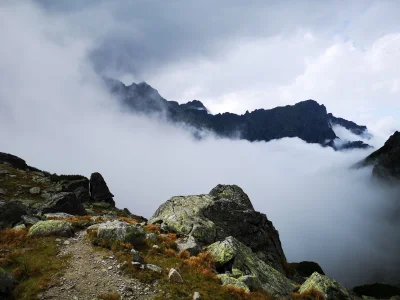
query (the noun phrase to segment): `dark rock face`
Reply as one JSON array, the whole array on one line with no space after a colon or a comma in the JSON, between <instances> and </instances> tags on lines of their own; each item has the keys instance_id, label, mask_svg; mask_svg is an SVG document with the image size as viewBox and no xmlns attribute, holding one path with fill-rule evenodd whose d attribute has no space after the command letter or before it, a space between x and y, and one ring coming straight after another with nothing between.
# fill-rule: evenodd
<instances>
[{"instance_id":1,"label":"dark rock face","mask_svg":"<svg viewBox=\"0 0 400 300\"><path fill-rule=\"evenodd\" d=\"M383 147L374 152L370 155L363 161L358 164L360 166L364 166L373 165L373 174L378 177L383 179L392 180L400 180L400 132L396 131L386 142Z\"/></svg>"},{"instance_id":2,"label":"dark rock face","mask_svg":"<svg viewBox=\"0 0 400 300\"><path fill-rule=\"evenodd\" d=\"M41 206L40 210L42 214L51 213L59 213L61 212L73 215L86 215L86 212L81 202L76 197L75 193L69 192L63 192L58 194L57 194L52 197L48 200Z\"/></svg>"},{"instance_id":3,"label":"dark rock face","mask_svg":"<svg viewBox=\"0 0 400 300\"><path fill-rule=\"evenodd\" d=\"M16 156L6 153L0 152L0 163L6 163L18 169L22 169L24 170L28 168L28 166L24 160Z\"/></svg>"},{"instance_id":4,"label":"dark rock face","mask_svg":"<svg viewBox=\"0 0 400 300\"><path fill-rule=\"evenodd\" d=\"M247 112L243 115L228 113L213 115L207 109L200 100L194 100L184 104L179 104L174 101L166 101L156 90L146 83L137 84L133 83L130 87L116 80L105 78L106 85L125 107L135 112L144 113L164 112L168 119L174 122L188 124L200 131L211 131L223 137L238 137L250 141L267 141L289 137L297 137L309 143L317 143L330 146L329 142L337 138L331 127L331 124L339 124L358 134L364 133L367 127L358 125L353 122L339 118L327 113L326 107L313 100L307 100L291 106L279 107L267 110L263 109L258 109L252 112ZM195 136L201 138L201 134L196 132ZM360 144L354 144L350 146L356 148Z\"/></svg>"},{"instance_id":5,"label":"dark rock face","mask_svg":"<svg viewBox=\"0 0 400 300\"><path fill-rule=\"evenodd\" d=\"M80 187L78 187L74 192L77 198L80 202L85 203L90 202L90 196L88 188Z\"/></svg>"},{"instance_id":6,"label":"dark rock face","mask_svg":"<svg viewBox=\"0 0 400 300\"><path fill-rule=\"evenodd\" d=\"M88 189L89 185L89 180L86 178L84 178L84 179L68 181L64 183L63 182L62 191L65 192L74 192L80 187L82 187Z\"/></svg>"},{"instance_id":7,"label":"dark rock face","mask_svg":"<svg viewBox=\"0 0 400 300\"><path fill-rule=\"evenodd\" d=\"M330 121L332 125L339 125L345 128L350 131L354 134L367 137L367 138L371 136L368 132L367 127L362 125L359 125L351 121L346 120L342 118L338 118L329 113L328 115L329 121Z\"/></svg>"},{"instance_id":8,"label":"dark rock face","mask_svg":"<svg viewBox=\"0 0 400 300\"><path fill-rule=\"evenodd\" d=\"M96 172L91 175L90 180L90 195L93 202L104 202L109 203L113 205L115 205L115 203L113 199L114 196L110 191L104 179L100 173Z\"/></svg>"},{"instance_id":9,"label":"dark rock face","mask_svg":"<svg viewBox=\"0 0 400 300\"><path fill-rule=\"evenodd\" d=\"M0 229L10 228L16 225L21 221L22 216L27 215L31 214L30 213L29 209L23 204L17 201L7 201L5 202L0 202Z\"/></svg>"},{"instance_id":10,"label":"dark rock face","mask_svg":"<svg viewBox=\"0 0 400 300\"><path fill-rule=\"evenodd\" d=\"M284 266L286 259L281 244L278 231L274 227L271 221L268 220L265 214L255 211L248 197L241 188L235 185L218 185L207 195L173 197L164 204L160 206L149 222L161 224L161 228L167 230L177 233L184 236L193 237L198 244L205 245L224 240L227 237L232 236L247 246L263 261L285 275Z\"/></svg>"},{"instance_id":11,"label":"dark rock face","mask_svg":"<svg viewBox=\"0 0 400 300\"><path fill-rule=\"evenodd\" d=\"M295 263L290 264L295 267L297 273L302 276L304 277L308 277L312 275L315 272L317 272L322 275L325 275L324 271L322 269L318 263L310 261L301 261L303 262Z\"/></svg>"}]
</instances>

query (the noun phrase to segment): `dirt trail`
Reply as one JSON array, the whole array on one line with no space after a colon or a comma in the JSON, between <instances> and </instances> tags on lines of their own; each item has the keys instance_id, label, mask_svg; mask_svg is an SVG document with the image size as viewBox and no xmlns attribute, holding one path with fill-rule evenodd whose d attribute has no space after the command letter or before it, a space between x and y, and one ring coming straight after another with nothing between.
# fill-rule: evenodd
<instances>
[{"instance_id":1,"label":"dirt trail","mask_svg":"<svg viewBox=\"0 0 400 300\"><path fill-rule=\"evenodd\" d=\"M124 276L120 270L117 260L113 257L111 252L95 251L85 237L85 231L77 232L75 237L67 239L60 239L60 255L68 254L72 255L69 265L57 284L53 286L40 295L40 299L60 299L83 300L90 300L99 295L108 293L117 292L121 295L121 299L136 299L145 300L152 299L155 292L154 286L144 284L134 279Z\"/></svg>"}]
</instances>

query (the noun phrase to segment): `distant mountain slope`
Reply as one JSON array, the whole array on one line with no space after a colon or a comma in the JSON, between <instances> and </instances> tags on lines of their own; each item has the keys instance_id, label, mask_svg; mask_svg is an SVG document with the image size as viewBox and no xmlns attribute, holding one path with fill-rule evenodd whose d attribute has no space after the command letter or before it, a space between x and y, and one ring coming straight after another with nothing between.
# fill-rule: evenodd
<instances>
[{"instance_id":1,"label":"distant mountain slope","mask_svg":"<svg viewBox=\"0 0 400 300\"><path fill-rule=\"evenodd\" d=\"M237 137L250 141L267 141L289 137L297 137L309 143L316 143L336 149L366 148L371 147L361 141L353 142L342 142L340 147L335 142L338 138L333 130L331 125L341 125L355 134L361 136L368 134L366 126L362 126L327 113L326 107L311 99L303 101L291 106L278 107L271 109L259 109L240 115L228 113L212 115L201 101L194 100L184 104L167 100L160 95L157 90L144 82L139 84L133 83L129 86L125 86L122 82L113 79L105 78L106 85L125 107L133 112L150 113L165 113L168 119L174 122L187 124L201 131L207 130L224 137Z\"/></svg>"},{"instance_id":2,"label":"distant mountain slope","mask_svg":"<svg viewBox=\"0 0 400 300\"><path fill-rule=\"evenodd\" d=\"M383 179L392 180L400 180L400 132L396 131L385 143L384 146L377 150L371 154L358 164L358 166L366 166L373 165L373 174L378 177Z\"/></svg>"}]
</instances>

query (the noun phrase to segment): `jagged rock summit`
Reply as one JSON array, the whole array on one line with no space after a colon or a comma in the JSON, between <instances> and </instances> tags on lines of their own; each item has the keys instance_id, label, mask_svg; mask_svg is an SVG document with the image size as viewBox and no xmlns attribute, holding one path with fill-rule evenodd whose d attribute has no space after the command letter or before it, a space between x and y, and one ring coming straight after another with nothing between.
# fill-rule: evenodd
<instances>
[{"instance_id":1,"label":"jagged rock summit","mask_svg":"<svg viewBox=\"0 0 400 300\"><path fill-rule=\"evenodd\" d=\"M332 128L333 125L339 125L364 138L370 137L367 128L350 121L328 114L326 107L311 99L294 104L270 109L259 109L240 115L232 113L212 114L200 100L193 100L183 104L173 101L169 101L162 97L157 90L146 83L133 83L128 87L120 81L108 78L103 78L106 86L124 108L135 113L160 113L170 121L189 125L197 130L194 136L202 138L201 132L212 132L223 137L244 139L250 141L267 141L289 137L297 137L309 143L317 143L321 145L331 147L336 150L360 148L364 149L370 146L360 141L353 143L344 140L339 143L334 143L338 138Z\"/></svg>"},{"instance_id":2,"label":"jagged rock summit","mask_svg":"<svg viewBox=\"0 0 400 300\"><path fill-rule=\"evenodd\" d=\"M222 241L227 237L232 236L251 249L260 259L280 272L284 274L284 266L286 259L281 243L278 232L265 214L255 211L247 194L239 187L235 185L218 185L206 195L172 197L172 198L160 206L149 221L149 223L160 224L162 229L170 232L174 232L183 236L193 237L198 244L203 245L207 245L218 241Z\"/></svg>"}]
</instances>

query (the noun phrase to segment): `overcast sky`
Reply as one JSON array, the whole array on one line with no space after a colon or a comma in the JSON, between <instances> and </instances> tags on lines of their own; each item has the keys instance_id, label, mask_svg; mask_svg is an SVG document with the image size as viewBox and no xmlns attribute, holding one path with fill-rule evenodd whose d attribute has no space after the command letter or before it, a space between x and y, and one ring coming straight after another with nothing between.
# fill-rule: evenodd
<instances>
[{"instance_id":1,"label":"overcast sky","mask_svg":"<svg viewBox=\"0 0 400 300\"><path fill-rule=\"evenodd\" d=\"M70 24L76 35L82 35L91 39L93 44L89 54L97 72L121 79L126 83L145 81L157 89L166 99L184 102L198 98L213 112L229 112L243 113L248 110L291 104L311 98L326 105L330 112L368 126L373 130L382 132L386 135L399 126L397 120L400 116L400 24L398 17L400 2L395 0L325 1L312 0L280 1L198 0L186 1L141 0L131 1L71 1L37 0L50 14Z\"/></svg>"},{"instance_id":2,"label":"overcast sky","mask_svg":"<svg viewBox=\"0 0 400 300\"><path fill-rule=\"evenodd\" d=\"M101 83L97 73L112 74L120 78L148 81L168 99L184 101L199 97L213 110L237 111L293 103L311 97L326 105L331 112L364 123L381 124L381 132L391 128L397 118L395 80L399 67L394 2L354 2L349 7L338 1L292 2L269 2L268 6L253 1L251 6L241 6L230 0L230 6L201 1L202 5L181 6L190 1L169 1L167 7L160 1L125 1L84 1L49 1L43 4L9 0L0 3L0 150L22 157L32 166L60 174L82 174L88 177L96 170L103 175L115 198L118 207L128 207L133 213L150 217L159 206L172 196L207 193L218 184L238 184L248 194L256 209L266 214L278 229L288 261L315 260L328 274L348 285L387 280L399 282L399 251L400 244L398 188L394 190L372 180L370 169L352 169L348 168L369 154L372 149L338 152L296 138L254 143L210 137L202 142L194 140L190 133L176 125L123 112ZM342 127L339 135L350 136Z\"/></svg>"}]
</instances>

